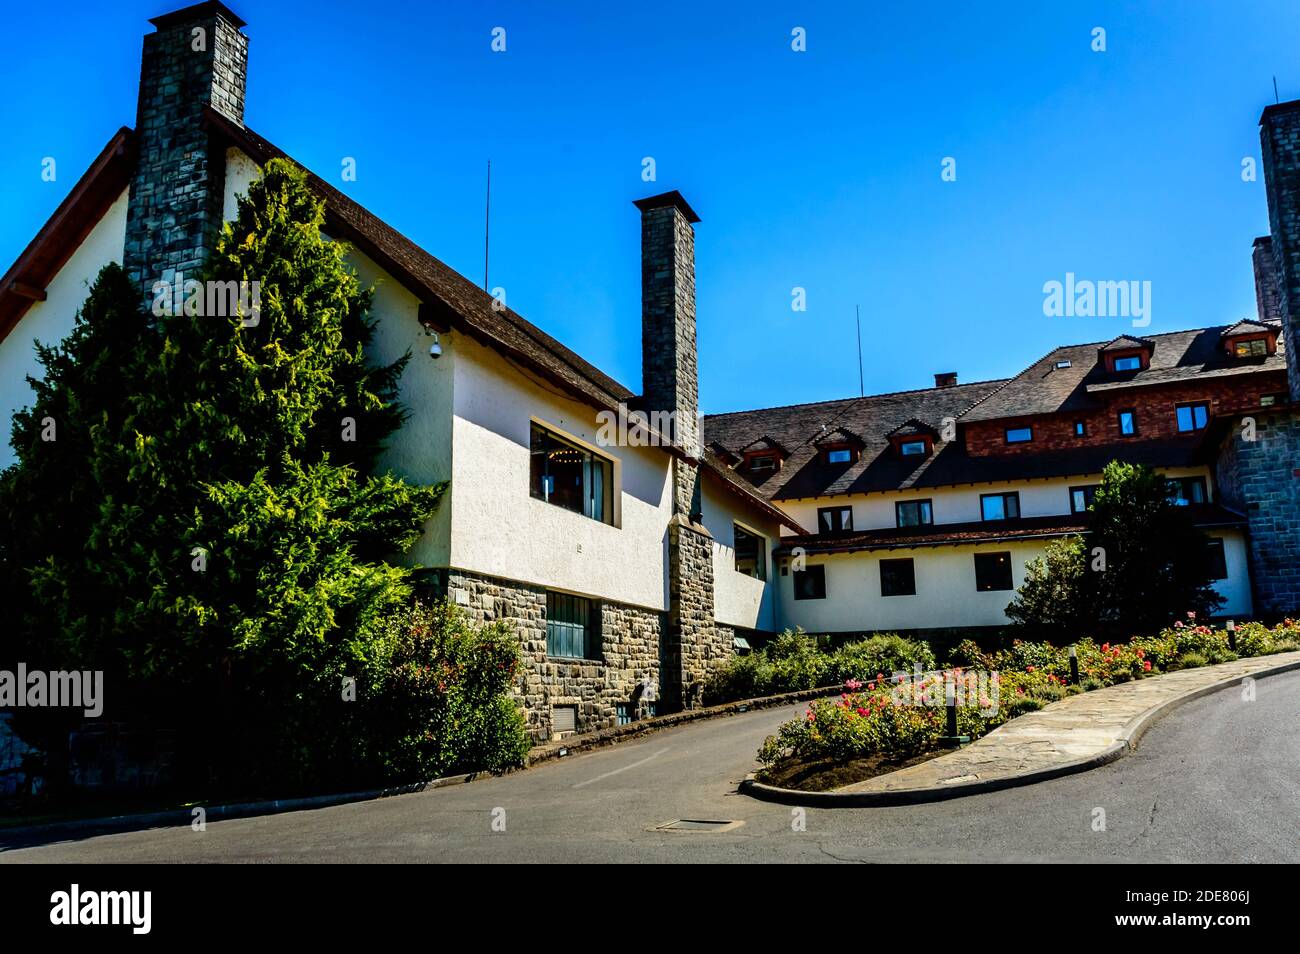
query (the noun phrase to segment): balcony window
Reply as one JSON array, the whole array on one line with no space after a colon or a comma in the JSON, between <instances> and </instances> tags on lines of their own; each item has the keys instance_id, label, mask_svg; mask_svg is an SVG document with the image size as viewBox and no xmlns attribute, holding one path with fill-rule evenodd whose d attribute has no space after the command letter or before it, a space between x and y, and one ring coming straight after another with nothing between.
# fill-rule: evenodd
<instances>
[{"instance_id":1,"label":"balcony window","mask_svg":"<svg viewBox=\"0 0 1300 954\"><path fill-rule=\"evenodd\" d=\"M933 524L932 504L929 499L896 502L896 524L898 528L928 525Z\"/></svg>"},{"instance_id":2,"label":"balcony window","mask_svg":"<svg viewBox=\"0 0 1300 954\"><path fill-rule=\"evenodd\" d=\"M613 523L611 462L552 433L534 423L531 429L530 492L533 497L605 523Z\"/></svg>"},{"instance_id":3,"label":"balcony window","mask_svg":"<svg viewBox=\"0 0 1300 954\"><path fill-rule=\"evenodd\" d=\"M1018 518L1020 516L1019 499L1017 491L1011 493L991 494L981 495L981 507L982 519L986 521L993 521Z\"/></svg>"},{"instance_id":4,"label":"balcony window","mask_svg":"<svg viewBox=\"0 0 1300 954\"><path fill-rule=\"evenodd\" d=\"M818 519L819 533L831 534L847 532L853 530L852 507L847 507L818 508Z\"/></svg>"}]
</instances>

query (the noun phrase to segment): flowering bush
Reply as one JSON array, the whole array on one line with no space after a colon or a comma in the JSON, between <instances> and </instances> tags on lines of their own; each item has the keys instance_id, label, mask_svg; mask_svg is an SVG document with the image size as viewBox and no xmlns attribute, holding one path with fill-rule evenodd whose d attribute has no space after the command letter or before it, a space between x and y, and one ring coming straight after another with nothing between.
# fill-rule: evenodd
<instances>
[{"instance_id":1,"label":"flowering bush","mask_svg":"<svg viewBox=\"0 0 1300 954\"><path fill-rule=\"evenodd\" d=\"M1155 635L1114 643L1081 639L1075 645L1081 686L1070 687L1069 650L1046 643L1015 640L1009 648L987 654L972 640L962 641L951 654L954 665L978 667L984 680L975 697L968 693L957 700L959 734L976 738L1023 713L1036 710L1073 692L1088 691L1164 672L1254 656L1300 649L1300 622L1288 619L1271 628L1253 622L1236 627L1236 652L1230 647L1227 632L1198 622L1193 612ZM759 760L769 768L782 763L827 760L842 762L878 754L900 760L938 748L946 729L945 678L961 686L979 686L972 671L957 668L915 680L909 677L888 678L889 673L909 669L907 665L851 667L849 660L872 658L871 651L897 650L895 660L907 656L909 641L893 637L872 637L881 641L869 650L872 639L840 649L844 656L828 667L829 673L853 672L840 696L811 702L804 717L782 725L760 748Z\"/></svg>"}]
</instances>

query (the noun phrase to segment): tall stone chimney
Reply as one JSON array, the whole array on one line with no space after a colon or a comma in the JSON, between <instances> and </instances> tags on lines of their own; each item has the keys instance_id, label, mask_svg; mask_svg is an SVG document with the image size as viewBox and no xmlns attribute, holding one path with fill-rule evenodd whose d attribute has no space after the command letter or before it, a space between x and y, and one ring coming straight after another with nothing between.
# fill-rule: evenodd
<instances>
[{"instance_id":1,"label":"tall stone chimney","mask_svg":"<svg viewBox=\"0 0 1300 954\"><path fill-rule=\"evenodd\" d=\"M1257 315L1260 321L1280 321L1282 317L1279 285L1270 236L1262 236L1255 239L1252 251L1252 256L1257 304Z\"/></svg>"},{"instance_id":2,"label":"tall stone chimney","mask_svg":"<svg viewBox=\"0 0 1300 954\"><path fill-rule=\"evenodd\" d=\"M151 289L156 281L173 282L177 272L196 278L222 222L225 176L224 149L215 145L203 121L203 109L209 105L231 121L243 125L248 39L240 30L246 24L219 0L210 0L151 19L156 31L144 37L136 126L137 167L130 188L123 267L140 285L147 304L152 301Z\"/></svg>"},{"instance_id":3,"label":"tall stone chimney","mask_svg":"<svg viewBox=\"0 0 1300 954\"><path fill-rule=\"evenodd\" d=\"M665 712L700 706L704 679L711 668L725 661L734 652L729 635L715 624L714 605L713 538L701 521L700 454L693 225L700 220L679 192L673 191L634 202L641 212L642 274L643 410L673 413L672 441L686 457L674 454L671 460L673 511L666 534L669 584L667 624L660 642L661 689Z\"/></svg>"},{"instance_id":4,"label":"tall stone chimney","mask_svg":"<svg viewBox=\"0 0 1300 954\"><path fill-rule=\"evenodd\" d=\"M1300 100L1266 107L1261 118L1261 144L1275 274L1278 285L1278 297L1286 345L1289 387L1292 401L1300 401Z\"/></svg>"}]
</instances>

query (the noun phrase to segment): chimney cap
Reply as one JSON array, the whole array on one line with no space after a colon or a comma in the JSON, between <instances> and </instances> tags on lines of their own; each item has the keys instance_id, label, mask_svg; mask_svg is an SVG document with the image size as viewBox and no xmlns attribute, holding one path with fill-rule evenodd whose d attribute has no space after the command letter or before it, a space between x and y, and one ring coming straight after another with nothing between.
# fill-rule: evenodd
<instances>
[{"instance_id":1,"label":"chimney cap","mask_svg":"<svg viewBox=\"0 0 1300 954\"><path fill-rule=\"evenodd\" d=\"M634 205L644 213L656 209L670 207L675 207L682 213L691 224L699 223L700 219L679 191L674 190L634 201Z\"/></svg>"},{"instance_id":2,"label":"chimney cap","mask_svg":"<svg viewBox=\"0 0 1300 954\"><path fill-rule=\"evenodd\" d=\"M935 373L934 378L936 387L952 387L957 385L958 375L957 371L943 372Z\"/></svg>"},{"instance_id":3,"label":"chimney cap","mask_svg":"<svg viewBox=\"0 0 1300 954\"><path fill-rule=\"evenodd\" d=\"M199 3L159 15L149 20L159 31L177 25L204 19L215 14L230 22L237 29L245 27L247 23L219 0L205 0Z\"/></svg>"}]
</instances>

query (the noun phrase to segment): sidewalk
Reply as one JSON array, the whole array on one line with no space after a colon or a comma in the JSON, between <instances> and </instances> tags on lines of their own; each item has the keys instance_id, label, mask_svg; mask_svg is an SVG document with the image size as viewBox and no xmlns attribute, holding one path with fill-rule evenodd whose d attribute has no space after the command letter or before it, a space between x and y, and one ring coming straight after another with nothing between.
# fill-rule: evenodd
<instances>
[{"instance_id":1,"label":"sidewalk","mask_svg":"<svg viewBox=\"0 0 1300 954\"><path fill-rule=\"evenodd\" d=\"M898 771L824 793L796 793L748 782L745 789L757 797L810 805L884 805L931 801L1022 785L1085 770L1113 761L1132 749L1149 726L1181 703L1240 682L1246 676L1270 675L1300 667L1300 652L1291 652L1180 671L1079 694L1014 719L962 749Z\"/></svg>"}]
</instances>

